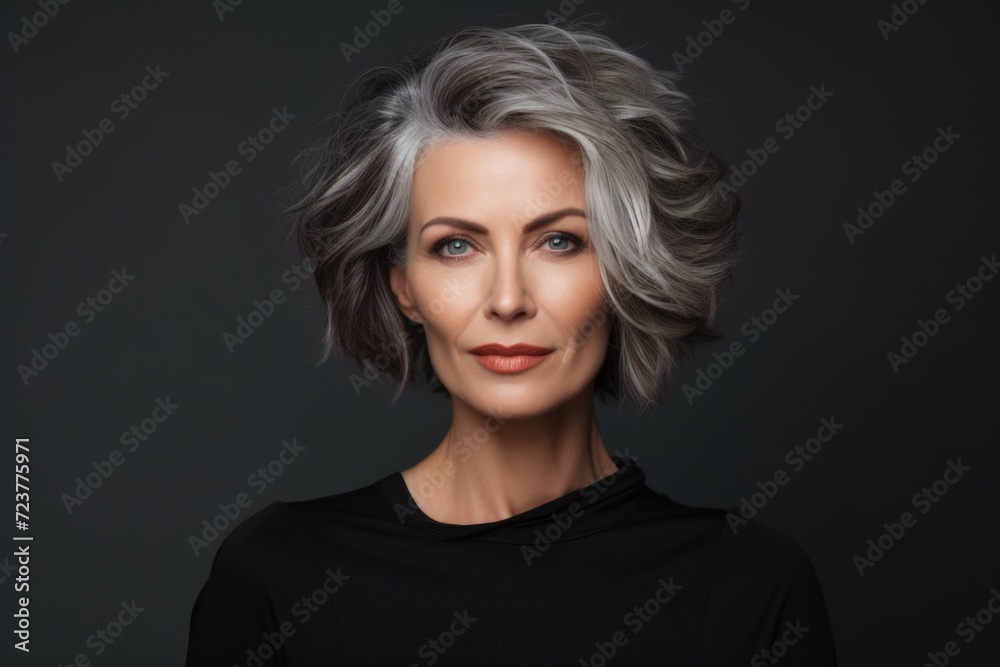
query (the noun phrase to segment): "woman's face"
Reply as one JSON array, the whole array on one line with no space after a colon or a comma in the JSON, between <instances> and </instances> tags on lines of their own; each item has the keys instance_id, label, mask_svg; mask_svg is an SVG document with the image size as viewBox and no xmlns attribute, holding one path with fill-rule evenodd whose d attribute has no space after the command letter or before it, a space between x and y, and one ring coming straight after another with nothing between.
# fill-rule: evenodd
<instances>
[{"instance_id":1,"label":"woman's face","mask_svg":"<svg viewBox=\"0 0 1000 667\"><path fill-rule=\"evenodd\" d=\"M421 157L415 170L408 231L408 266L390 266L391 286L408 318L423 325L434 370L449 393L484 414L502 413L512 419L547 412L585 391L592 392L592 383L605 358L610 329L596 254L589 245L582 168L574 153L548 135L513 131L497 139L444 141L434 145ZM505 356L473 353L474 349L487 344L536 346L549 354Z\"/></svg>"}]
</instances>

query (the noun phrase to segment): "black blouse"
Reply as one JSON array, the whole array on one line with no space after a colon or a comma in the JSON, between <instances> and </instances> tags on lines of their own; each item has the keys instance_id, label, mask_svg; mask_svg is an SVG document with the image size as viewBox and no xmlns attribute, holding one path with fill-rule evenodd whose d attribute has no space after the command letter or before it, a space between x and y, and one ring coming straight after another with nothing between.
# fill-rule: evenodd
<instances>
[{"instance_id":1,"label":"black blouse","mask_svg":"<svg viewBox=\"0 0 1000 667\"><path fill-rule=\"evenodd\" d=\"M533 665L579 667L608 665L829 667L836 665L834 643L821 586L808 554L786 534L719 509L687 506L649 488L634 458L613 456L619 470L592 484L505 520L465 526L436 522L418 509L399 471L353 491L305 501L273 502L237 526L221 544L192 610L187 667L410 665Z\"/></svg>"}]
</instances>

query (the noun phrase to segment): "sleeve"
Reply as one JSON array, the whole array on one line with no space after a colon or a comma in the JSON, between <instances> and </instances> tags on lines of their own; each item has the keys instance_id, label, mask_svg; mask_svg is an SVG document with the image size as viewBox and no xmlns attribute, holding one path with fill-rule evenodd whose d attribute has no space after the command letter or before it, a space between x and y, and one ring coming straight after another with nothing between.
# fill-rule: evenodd
<instances>
[{"instance_id":1,"label":"sleeve","mask_svg":"<svg viewBox=\"0 0 1000 667\"><path fill-rule=\"evenodd\" d=\"M294 625L287 619L290 591L300 589L293 576L305 576L314 570L301 567L311 559L309 544L295 517L285 503L276 501L243 521L223 540L213 560L208 578L197 597L192 609L186 658L186 667L227 667L250 664L266 667L289 667L289 641L294 639Z\"/></svg>"},{"instance_id":2,"label":"sleeve","mask_svg":"<svg viewBox=\"0 0 1000 667\"><path fill-rule=\"evenodd\" d=\"M806 551L791 537L758 522L727 514L720 543L717 569L706 612L705 640L707 664L727 665L748 664L752 667L769 667L777 663L785 667L837 667L835 642L823 592L816 570Z\"/></svg>"}]
</instances>

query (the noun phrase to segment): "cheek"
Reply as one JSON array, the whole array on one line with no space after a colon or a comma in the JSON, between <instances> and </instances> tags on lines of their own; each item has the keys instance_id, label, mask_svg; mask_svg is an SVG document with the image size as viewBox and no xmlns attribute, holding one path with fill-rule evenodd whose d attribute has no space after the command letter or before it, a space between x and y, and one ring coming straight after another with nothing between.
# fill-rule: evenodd
<instances>
[{"instance_id":1,"label":"cheek","mask_svg":"<svg viewBox=\"0 0 1000 667\"><path fill-rule=\"evenodd\" d=\"M545 250L537 249L523 263L521 276L526 290L540 303L552 304L560 301L569 302L601 300L603 292L600 279L600 266L593 252L584 252L566 257L557 258L545 254Z\"/></svg>"},{"instance_id":2,"label":"cheek","mask_svg":"<svg viewBox=\"0 0 1000 667\"><path fill-rule=\"evenodd\" d=\"M476 297L471 282L458 271L445 272L431 269L415 277L411 284L411 291L417 307L425 319L425 327L443 336L451 338L456 337L476 306Z\"/></svg>"},{"instance_id":3,"label":"cheek","mask_svg":"<svg viewBox=\"0 0 1000 667\"><path fill-rule=\"evenodd\" d=\"M598 367L603 361L607 353L607 348L610 331L610 320L603 311L599 304L595 304L590 310L581 312L567 330L567 337L568 355L576 362L584 361L589 364L591 360Z\"/></svg>"},{"instance_id":4,"label":"cheek","mask_svg":"<svg viewBox=\"0 0 1000 667\"><path fill-rule=\"evenodd\" d=\"M574 355L593 355L602 354L610 331L610 319L605 310L605 297L599 274L587 267L581 267L577 270L565 272L559 278L548 283L545 296L546 310L557 323L566 340L566 344L569 348L568 353Z\"/></svg>"}]
</instances>

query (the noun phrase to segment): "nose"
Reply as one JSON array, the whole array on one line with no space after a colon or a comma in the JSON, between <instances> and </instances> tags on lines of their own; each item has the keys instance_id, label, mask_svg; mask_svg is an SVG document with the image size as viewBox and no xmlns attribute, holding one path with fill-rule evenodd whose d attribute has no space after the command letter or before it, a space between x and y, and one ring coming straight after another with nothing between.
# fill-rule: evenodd
<instances>
[{"instance_id":1,"label":"nose","mask_svg":"<svg viewBox=\"0 0 1000 667\"><path fill-rule=\"evenodd\" d=\"M490 269L487 273L486 297L484 301L484 314L488 319L497 318L508 321L518 317L530 317L534 315L535 308L530 289L531 277L526 275L524 260L517 251L509 249L498 252L491 261Z\"/></svg>"}]
</instances>

